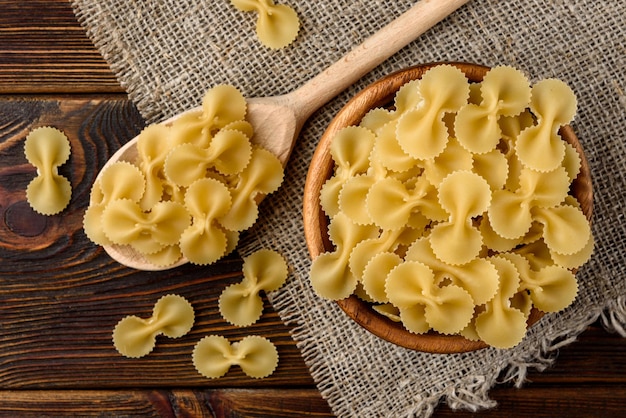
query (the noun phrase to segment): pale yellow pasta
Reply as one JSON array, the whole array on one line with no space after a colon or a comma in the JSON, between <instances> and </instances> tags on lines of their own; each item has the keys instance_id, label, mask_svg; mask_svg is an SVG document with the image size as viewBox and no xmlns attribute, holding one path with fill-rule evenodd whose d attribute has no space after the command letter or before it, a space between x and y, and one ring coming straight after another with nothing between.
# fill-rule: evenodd
<instances>
[{"instance_id":1,"label":"pale yellow pasta","mask_svg":"<svg viewBox=\"0 0 626 418\"><path fill-rule=\"evenodd\" d=\"M350 220L346 215L340 213L331 219L329 227L329 236L335 247L335 251L322 253L314 259L311 266L310 277L311 285L319 296L332 300L339 300L347 297L354 291L358 280L349 267L350 254L357 243L367 239L378 237L378 228L371 225L359 225Z\"/></svg>"},{"instance_id":2,"label":"pale yellow pasta","mask_svg":"<svg viewBox=\"0 0 626 418\"><path fill-rule=\"evenodd\" d=\"M30 164L37 168L37 175L28 185L26 189L26 199L30 206L37 212L44 215L54 215L65 209L70 201L72 193L70 181L58 173L58 168L70 158L70 143L64 133L52 127L41 127L33 130L28 134L24 144L24 151L26 158Z\"/></svg>"},{"instance_id":3,"label":"pale yellow pasta","mask_svg":"<svg viewBox=\"0 0 626 418\"><path fill-rule=\"evenodd\" d=\"M180 145L174 148L169 152L164 165L164 171L167 178L177 185L187 187L196 180L205 177L208 169L213 168L218 172L225 175L232 175L241 172L249 162L251 157L251 145L247 136L240 131L222 129L214 135L208 148L202 148L190 143Z\"/></svg>"},{"instance_id":4,"label":"pale yellow pasta","mask_svg":"<svg viewBox=\"0 0 626 418\"><path fill-rule=\"evenodd\" d=\"M548 208L535 208L533 219L543 224L543 237L545 242L550 249L555 252L564 255L569 255L577 253L584 248L591 236L591 231L589 223L580 208L565 204L560 206Z\"/></svg>"},{"instance_id":5,"label":"pale yellow pasta","mask_svg":"<svg viewBox=\"0 0 626 418\"><path fill-rule=\"evenodd\" d=\"M156 266L166 267L171 265L178 261L181 257L182 253L179 245L170 245L166 246L154 253L141 255L150 263Z\"/></svg>"},{"instance_id":6,"label":"pale yellow pasta","mask_svg":"<svg viewBox=\"0 0 626 418\"><path fill-rule=\"evenodd\" d=\"M208 178L203 178L197 180L190 185L185 195L185 206L192 219L191 225L184 230L179 238L181 252L192 264L205 265L213 263L225 255L227 248L227 237L222 228L216 220L229 211L231 204L230 192L224 184L216 180Z\"/></svg>"},{"instance_id":7,"label":"pale yellow pasta","mask_svg":"<svg viewBox=\"0 0 626 418\"><path fill-rule=\"evenodd\" d=\"M275 347L268 339L258 336L248 336L237 342L231 343L224 337L216 335L212 335L202 338L193 348L192 361L197 371L205 377L213 379L224 376L233 365L238 365L247 376L254 378L263 378L272 374L277 367L279 355Z\"/></svg>"},{"instance_id":8,"label":"pale yellow pasta","mask_svg":"<svg viewBox=\"0 0 626 418\"><path fill-rule=\"evenodd\" d=\"M153 307L152 316L146 319L135 316L128 316L119 321L113 331L113 343L117 351L124 356L134 358L143 357L152 351L156 343L156 336L161 335L171 338L178 338L188 333L192 328L195 318L193 307L185 298L177 295L166 295L159 299Z\"/></svg>"},{"instance_id":9,"label":"pale yellow pasta","mask_svg":"<svg viewBox=\"0 0 626 418\"><path fill-rule=\"evenodd\" d=\"M496 348L512 348L522 340L526 332L526 315L520 310L512 306L510 300L516 295L520 282L520 277L515 265L507 259L500 256L490 258L490 262L497 268L500 276L500 286L495 297L485 305L485 310L477 315L474 322L475 329L481 340Z\"/></svg>"},{"instance_id":10,"label":"pale yellow pasta","mask_svg":"<svg viewBox=\"0 0 626 418\"><path fill-rule=\"evenodd\" d=\"M468 292L462 288L452 284L440 287L435 282L435 275L429 267L417 261L405 261L390 272L386 282L386 291L389 301L399 308L402 321L409 331L417 333L424 333L430 328L445 334L451 334L456 333L465 328L472 318L474 313L474 303Z\"/></svg>"},{"instance_id":11,"label":"pale yellow pasta","mask_svg":"<svg viewBox=\"0 0 626 418\"><path fill-rule=\"evenodd\" d=\"M374 145L375 136L369 129L358 127L348 127L338 131L335 135L330 147L330 153L335 163L335 171L334 176L325 183L321 191L320 200L322 206L325 211L330 214L335 214L339 211L338 202L340 192L346 180L356 175L365 173L369 165L369 156Z\"/></svg>"},{"instance_id":12,"label":"pale yellow pasta","mask_svg":"<svg viewBox=\"0 0 626 418\"><path fill-rule=\"evenodd\" d=\"M272 0L231 0L231 3L238 9L244 11L256 11L258 14L256 26L256 33L261 43L270 48L274 49L278 49L286 47L294 41L299 30L300 25L298 16L294 9L289 6L281 4L276 5Z\"/></svg>"},{"instance_id":13,"label":"pale yellow pasta","mask_svg":"<svg viewBox=\"0 0 626 418\"><path fill-rule=\"evenodd\" d=\"M405 112L419 106L423 99L418 86L421 80L410 80L399 88L394 97L394 103L393 110L379 108L375 108L368 111L361 121L360 126L367 128L374 132L378 133L381 128L390 122L394 121Z\"/></svg>"},{"instance_id":14,"label":"pale yellow pasta","mask_svg":"<svg viewBox=\"0 0 626 418\"><path fill-rule=\"evenodd\" d=\"M84 229L90 239L100 245L131 246L126 250L139 252L146 261L160 267L169 266L184 256L184 260L201 265L210 264L233 251L239 241L239 233L253 224L258 214L257 202L260 196L276 191L283 179L283 168L277 157L260 147L253 147L250 141L254 133L253 126L245 120L247 105L245 98L234 86L219 85L206 92L201 109L189 111L166 123L147 126L137 137L137 155L132 161L115 163L103 170L93 187L84 219Z\"/></svg>"},{"instance_id":15,"label":"pale yellow pasta","mask_svg":"<svg viewBox=\"0 0 626 418\"><path fill-rule=\"evenodd\" d=\"M524 165L534 170L546 172L551 171L560 165L564 157L565 151L564 143L558 133L560 127L570 122L575 116L577 105L576 96L568 85L558 79L548 79L537 82L532 88L532 94L530 104L530 109L537 119L537 125L527 128L521 132L516 142L516 152Z\"/></svg>"},{"instance_id":16,"label":"pale yellow pasta","mask_svg":"<svg viewBox=\"0 0 626 418\"><path fill-rule=\"evenodd\" d=\"M499 276L497 271L493 265L487 260L483 258L477 258L463 265L451 265L440 260L434 253L427 238L424 237L416 240L409 248L405 255L404 260L411 261L417 261L429 267L435 276L435 281L440 284L447 281L462 287L469 293L473 300L474 304L479 305L483 304L491 300L496 293L499 285Z\"/></svg>"},{"instance_id":17,"label":"pale yellow pasta","mask_svg":"<svg viewBox=\"0 0 626 418\"><path fill-rule=\"evenodd\" d=\"M455 112L466 103L469 93L469 82L463 73L454 66L442 65L432 68L423 75L418 85L419 93L423 100L423 104L416 108L405 112L398 120L396 133L398 142L404 151L413 158L422 159L432 158L440 154L444 149L448 141L448 130L442 119L445 112Z\"/></svg>"},{"instance_id":18,"label":"pale yellow pasta","mask_svg":"<svg viewBox=\"0 0 626 418\"><path fill-rule=\"evenodd\" d=\"M322 188L320 202L329 219L329 235L335 248L314 259L309 277L313 288L321 297L337 300L353 294L371 305L374 310L417 334L432 330L446 334L457 334L501 348L512 347L522 339L532 307L552 313L572 303L578 285L571 269L580 267L592 255L594 243L590 228L577 200L570 195L572 183L579 174L582 161L576 149L558 137L564 153L549 172L530 165L517 154L521 148L541 149L548 141L537 138L538 144L522 144L532 136L554 138L559 127L573 117L572 101L550 95L565 89L561 82L541 82L531 87L524 74L510 67L496 67L488 72L481 83L469 84L461 72L449 66L439 66L400 88L391 107L370 109L357 126L345 127L334 146L335 172ZM350 134L367 131L369 159L355 170L355 155L367 155L356 148L366 141L340 144ZM518 271L517 259L525 262Z\"/></svg>"},{"instance_id":19,"label":"pale yellow pasta","mask_svg":"<svg viewBox=\"0 0 626 418\"><path fill-rule=\"evenodd\" d=\"M237 326L248 326L256 322L262 316L263 304L260 292L269 292L277 290L285 283L288 273L288 267L283 257L275 251L263 249L259 250L243 259L243 281L226 287L221 294L218 303L220 312L223 318L230 323Z\"/></svg>"},{"instance_id":20,"label":"pale yellow pasta","mask_svg":"<svg viewBox=\"0 0 626 418\"><path fill-rule=\"evenodd\" d=\"M404 229L396 229L394 230L383 230L377 237L363 240L355 245L349 257L349 267L352 273L358 280L362 279L363 273L367 265L374 256L382 252L395 251L398 245L398 241Z\"/></svg>"},{"instance_id":21,"label":"pale yellow pasta","mask_svg":"<svg viewBox=\"0 0 626 418\"><path fill-rule=\"evenodd\" d=\"M448 216L437 199L437 189L424 178L420 178L413 189L408 190L402 182L391 177L386 177L373 184L367 196L365 203L371 219L378 226L383 229L399 229L408 223L413 213L418 211L431 220L443 220Z\"/></svg>"},{"instance_id":22,"label":"pale yellow pasta","mask_svg":"<svg viewBox=\"0 0 626 418\"><path fill-rule=\"evenodd\" d=\"M569 270L563 267L556 265L548 265L536 270L532 270L530 264L526 258L519 254L509 253L502 256L514 264L520 276L521 282L519 291L527 291L534 306L545 312L558 312L570 305L574 300L577 294L578 288L578 283L573 273Z\"/></svg>"},{"instance_id":23,"label":"pale yellow pasta","mask_svg":"<svg viewBox=\"0 0 626 418\"><path fill-rule=\"evenodd\" d=\"M346 180L338 195L338 210L346 214L356 223L364 225L371 224L372 220L366 206L363 204L371 187L376 180L373 176L359 174Z\"/></svg>"},{"instance_id":24,"label":"pale yellow pasta","mask_svg":"<svg viewBox=\"0 0 626 418\"><path fill-rule=\"evenodd\" d=\"M109 245L112 243L105 234L101 220L103 211L109 202L120 199L127 199L133 202L138 202L143 198L145 187L145 179L139 168L127 162L120 161L112 164L102 171L97 180L92 187L90 198L90 206L86 209L83 220L83 228L88 238L93 242L100 245Z\"/></svg>"},{"instance_id":25,"label":"pale yellow pasta","mask_svg":"<svg viewBox=\"0 0 626 418\"><path fill-rule=\"evenodd\" d=\"M577 177L580 171L582 163L579 155L574 146L566 142L565 143L565 153L562 165L566 170L570 179L570 181L574 181Z\"/></svg>"},{"instance_id":26,"label":"pale yellow pasta","mask_svg":"<svg viewBox=\"0 0 626 418\"><path fill-rule=\"evenodd\" d=\"M165 176L163 171L166 158L171 148L170 137L171 128L161 124L153 124L145 128L139 135L137 141L137 149L139 160L139 166L145 176L145 192L140 203L144 210L149 210L152 206L163 198Z\"/></svg>"},{"instance_id":27,"label":"pale yellow pasta","mask_svg":"<svg viewBox=\"0 0 626 418\"><path fill-rule=\"evenodd\" d=\"M102 215L103 230L111 242L122 245L130 245L139 252L148 254L157 252L165 246L179 243L182 232L190 225L190 217L184 206L175 202L160 202L154 205L150 212L144 212L138 204L128 199L120 199L109 203L105 208Z\"/></svg>"},{"instance_id":28,"label":"pale yellow pasta","mask_svg":"<svg viewBox=\"0 0 626 418\"><path fill-rule=\"evenodd\" d=\"M190 111L177 118L172 124L171 138L172 146L188 143L193 143L201 148L208 148L214 134L231 123L244 120L247 109L246 99L238 89L230 85L217 85L208 90L203 97L202 111Z\"/></svg>"},{"instance_id":29,"label":"pale yellow pasta","mask_svg":"<svg viewBox=\"0 0 626 418\"><path fill-rule=\"evenodd\" d=\"M534 208L549 208L557 205L564 200L569 191L569 176L563 167L548 173L544 173L531 170L525 168L521 171L519 181L521 186L514 192L507 190L501 190L494 192L493 201L488 210L489 221L494 231L505 238L514 239L522 236L531 228L533 217L530 211Z\"/></svg>"},{"instance_id":30,"label":"pale yellow pasta","mask_svg":"<svg viewBox=\"0 0 626 418\"><path fill-rule=\"evenodd\" d=\"M398 122L394 120L388 123L379 129L377 133L374 149L371 155L371 159L376 161L389 170L393 170L397 172L402 172L407 171L414 167L418 164L418 160L407 154L403 149L398 142L396 134Z\"/></svg>"},{"instance_id":31,"label":"pale yellow pasta","mask_svg":"<svg viewBox=\"0 0 626 418\"><path fill-rule=\"evenodd\" d=\"M250 161L244 170L238 176L236 186L231 189L232 205L230 211L219 219L220 224L225 228L232 231L241 231L247 229L254 224L258 216L258 205L255 199L260 195L266 195L277 190L282 182L283 178L283 166L275 155L268 151L259 147L254 147L252 150Z\"/></svg>"},{"instance_id":32,"label":"pale yellow pasta","mask_svg":"<svg viewBox=\"0 0 626 418\"><path fill-rule=\"evenodd\" d=\"M467 103L459 110L456 116L454 130L459 142L470 151L477 154L487 153L495 149L502 136L498 121L501 116L516 116L525 110L530 99L531 89L528 79L517 69L506 66L493 67L488 71L480 85L480 94L481 100L480 104Z\"/></svg>"},{"instance_id":33,"label":"pale yellow pasta","mask_svg":"<svg viewBox=\"0 0 626 418\"><path fill-rule=\"evenodd\" d=\"M459 144L456 138L451 137L444 151L436 157L432 159L423 161L421 164L424 168L423 174L431 184L438 186L444 178L455 171L462 170L472 170L475 164L473 155Z\"/></svg>"},{"instance_id":34,"label":"pale yellow pasta","mask_svg":"<svg viewBox=\"0 0 626 418\"><path fill-rule=\"evenodd\" d=\"M448 220L434 226L429 237L431 247L438 258L450 264L458 265L468 263L479 255L483 242L480 232L472 223L472 218L485 212L489 207L491 200L491 189L485 179L470 171L456 171L444 179L440 185L438 197L441 205L450 215Z\"/></svg>"},{"instance_id":35,"label":"pale yellow pasta","mask_svg":"<svg viewBox=\"0 0 626 418\"><path fill-rule=\"evenodd\" d=\"M507 183L509 167L507 158L503 154L497 150L495 150L482 154L474 155L473 162L473 171L485 179L494 191L502 189Z\"/></svg>"},{"instance_id":36,"label":"pale yellow pasta","mask_svg":"<svg viewBox=\"0 0 626 418\"><path fill-rule=\"evenodd\" d=\"M561 254L551 251L551 257L556 264L569 269L578 269L590 259L593 253L595 245L595 241L593 235L590 235L587 244L579 251L572 254L565 255Z\"/></svg>"},{"instance_id":37,"label":"pale yellow pasta","mask_svg":"<svg viewBox=\"0 0 626 418\"><path fill-rule=\"evenodd\" d=\"M362 276L362 281L363 287L367 294L376 302L383 303L388 302L385 287L387 277L390 271L402 263L402 258L394 252L380 252L370 259L363 271Z\"/></svg>"},{"instance_id":38,"label":"pale yellow pasta","mask_svg":"<svg viewBox=\"0 0 626 418\"><path fill-rule=\"evenodd\" d=\"M386 304L374 305L373 304L372 309L382 315L394 322L401 322L400 313L399 309L390 303L384 303Z\"/></svg>"}]
</instances>

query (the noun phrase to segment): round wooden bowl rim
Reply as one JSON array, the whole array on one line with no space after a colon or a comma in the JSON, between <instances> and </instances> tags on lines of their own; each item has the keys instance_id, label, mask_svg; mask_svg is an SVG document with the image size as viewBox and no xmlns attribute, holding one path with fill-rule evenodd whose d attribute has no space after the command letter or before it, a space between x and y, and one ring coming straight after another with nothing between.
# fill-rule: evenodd
<instances>
[{"instance_id":1,"label":"round wooden bowl rim","mask_svg":"<svg viewBox=\"0 0 626 418\"><path fill-rule=\"evenodd\" d=\"M333 248L327 236L328 219L321 208L319 198L321 188L326 180L332 175L333 163L329 150L331 141L337 131L343 127L358 124L368 110L391 103L398 89L409 81L420 78L428 70L437 65L448 64L459 68L471 82L480 82L490 67L475 64L456 62L436 62L410 67L390 74L376 81L354 96L335 116L322 136L312 158L305 184L303 208L304 229L307 245L311 258L315 259L318 255ZM368 303L353 295L345 299L337 301L342 310L357 323L378 337L402 347L425 352L446 354L468 352L489 347L486 343L479 341L471 341L459 335L444 335L433 332L422 334L415 334L405 329L401 323L393 321L374 311ZM591 221L593 196L589 166L582 148L572 128L568 124L560 129L561 136L575 147L581 159L581 171L572 185L572 194L577 198L586 217ZM528 321L529 327L542 317L543 313L533 308Z\"/></svg>"}]
</instances>

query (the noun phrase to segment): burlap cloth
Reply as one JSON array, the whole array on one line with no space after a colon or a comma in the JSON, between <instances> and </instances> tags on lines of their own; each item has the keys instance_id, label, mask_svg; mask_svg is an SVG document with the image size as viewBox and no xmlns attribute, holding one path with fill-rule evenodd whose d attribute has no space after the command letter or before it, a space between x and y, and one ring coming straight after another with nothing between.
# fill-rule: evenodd
<instances>
[{"instance_id":1,"label":"burlap cloth","mask_svg":"<svg viewBox=\"0 0 626 418\"><path fill-rule=\"evenodd\" d=\"M284 320L296 328L293 335L323 396L338 416L429 416L440 401L446 401L451 408L479 409L495 406L487 391L502 379L522 385L528 368L545 369L554 359L557 348L574 341L586 326L601 315L608 329L626 335L625 226L624 204L626 197L626 2L587 0L473 0L373 71L310 118L302 132L287 169L284 186L263 203L261 218L238 248L244 255L261 246L276 249L287 257L294 273L284 288L268 296ZM545 316L518 347L508 350L488 349L461 355L432 355L407 350L378 339L354 324L334 303L323 301L313 293L307 278L310 262L304 239L301 215L303 185L313 150L326 125L351 95L381 76L410 65L443 60L474 62L487 65L510 64L524 71L533 81L556 76L570 85L579 97L579 110L573 125L586 151L593 174L595 197L593 228L597 243L594 257L579 273L580 292L574 304L563 313ZM261 46L254 34L255 14L239 12L226 0L72 0L77 16L147 121L155 122L199 104L205 90L219 83L231 83L250 97L291 92L410 6L411 0L288 0L301 17L301 30L295 43L279 52Z\"/></svg>"}]
</instances>

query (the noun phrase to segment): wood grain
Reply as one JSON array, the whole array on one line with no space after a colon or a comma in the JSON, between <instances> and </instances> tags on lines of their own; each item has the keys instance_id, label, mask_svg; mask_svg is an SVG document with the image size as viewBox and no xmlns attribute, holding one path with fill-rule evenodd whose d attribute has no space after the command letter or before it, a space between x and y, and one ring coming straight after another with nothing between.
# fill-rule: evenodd
<instances>
[{"instance_id":1,"label":"wood grain","mask_svg":"<svg viewBox=\"0 0 626 418\"><path fill-rule=\"evenodd\" d=\"M124 93L108 65L89 40L84 30L77 21L67 0L31 0L19 2L8 0L0 0L0 93Z\"/></svg>"},{"instance_id":2,"label":"wood grain","mask_svg":"<svg viewBox=\"0 0 626 418\"><path fill-rule=\"evenodd\" d=\"M288 331L266 301L264 318L253 330L230 327L220 319L214 303L221 286L240 280L241 260L234 256L209 269L185 267L170 273L140 273L122 267L87 240L80 228L80 219L85 208L90 179L109 155L143 126L143 122L73 16L68 0L0 0L0 417L134 416L175 417L333 416L317 390ZM490 392L499 403L497 409L475 413L451 410L442 404L433 417L623 417L626 379L626 339L604 331L597 322L579 337L578 341L559 350L558 361L541 373L530 369L527 383L522 390L503 385ZM60 170L71 178L76 192L67 211L55 217L42 217L30 212L24 200L24 187L35 172L27 164L21 148L28 130L47 123L66 131L77 154ZM279 369L270 379L252 380L234 368L225 378L213 381L197 377L190 365L189 352L196 340L208 333L220 333L234 339L252 332L275 340L281 357ZM130 360L121 356L113 349L109 334L117 321L127 314L148 316L156 299L166 292L177 292L190 299L200 316L192 334L177 340L158 339L156 350L144 359Z\"/></svg>"},{"instance_id":3,"label":"wood grain","mask_svg":"<svg viewBox=\"0 0 626 418\"><path fill-rule=\"evenodd\" d=\"M0 349L0 388L116 388L137 386L139 375L143 386L218 386L223 385L256 387L289 383L309 386L312 382L288 331L266 300L266 315L254 326L242 329L227 325L219 315L217 300L224 286L241 280L241 260L234 255L208 267L187 266L164 273L142 272L122 267L87 239L82 229L82 217L87 206L92 183L99 169L112 153L143 127L143 121L133 106L123 99L66 99L62 101L38 99L34 100L0 100L0 109L0 290L0 315L1 321ZM31 210L25 200L25 187L35 175L35 168L28 164L23 154L23 145L26 134L35 127L51 125L63 131L70 140L72 152L69 162L60 167L60 172L69 178L74 190L69 207L57 216L42 216ZM246 379L240 370L235 370L222 380L209 382L195 371L190 357L194 344L204 336L217 333L235 340L249 334L263 334L278 346L281 362L274 376L261 381ZM169 292L186 297L196 309L196 323L192 332L178 340L158 340L157 348L146 359L124 359L114 349L111 342L111 330L123 316L132 314L148 318L155 301Z\"/></svg>"}]
</instances>

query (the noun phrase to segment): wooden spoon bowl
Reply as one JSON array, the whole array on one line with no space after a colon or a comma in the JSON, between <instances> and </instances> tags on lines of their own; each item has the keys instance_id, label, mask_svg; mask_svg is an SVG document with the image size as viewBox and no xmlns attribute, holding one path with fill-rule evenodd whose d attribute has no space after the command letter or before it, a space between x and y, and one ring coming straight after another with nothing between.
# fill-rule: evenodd
<instances>
[{"instance_id":1,"label":"wooden spoon bowl","mask_svg":"<svg viewBox=\"0 0 626 418\"><path fill-rule=\"evenodd\" d=\"M421 78L424 73L441 62L412 67L393 73L373 83L352 98L339 112L331 122L322 136L312 159L305 185L303 214L304 218L304 229L309 253L313 259L322 253L334 249L327 233L329 220L320 206L320 192L323 185L332 175L334 166L330 153L330 144L336 133L345 126L358 125L365 114L373 108L389 105L400 87L409 81ZM473 351L487 347L483 341L471 341L459 335L444 335L434 332L423 334L414 334L405 329L401 323L395 322L373 310L370 304L353 295L337 302L346 314L360 325L380 338L406 348L431 353L457 353ZM591 221L593 197L589 165L579 142L572 128L568 125L561 128L560 133L561 137L576 148L582 162L579 174L572 184L571 193L578 201L586 217ZM460 69L471 82L480 82L490 68L480 65L464 63L448 63ZM528 321L529 327L542 317L543 313L533 308Z\"/></svg>"}]
</instances>

